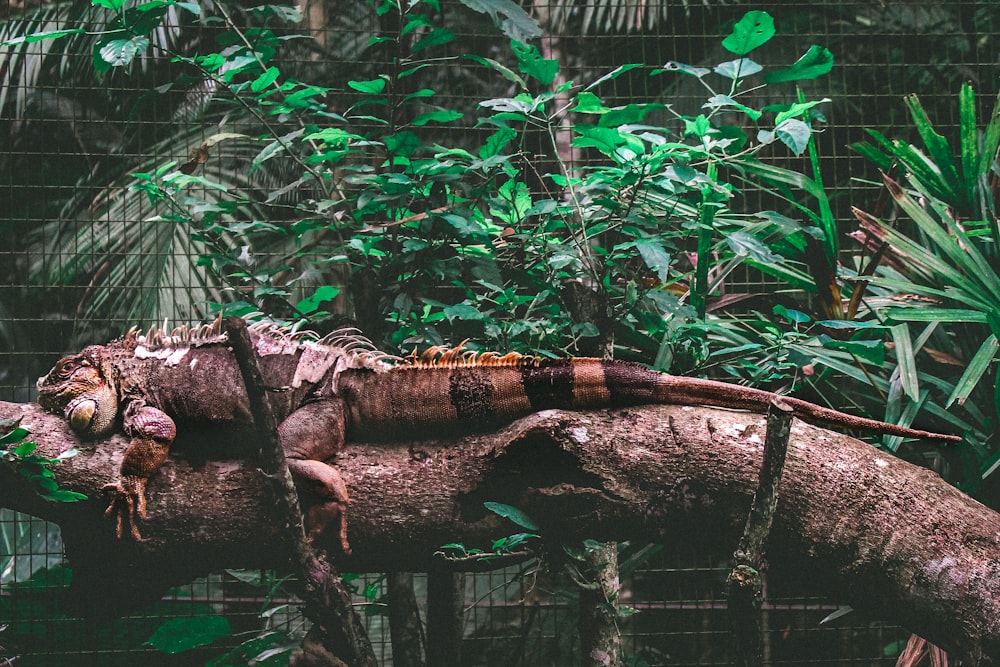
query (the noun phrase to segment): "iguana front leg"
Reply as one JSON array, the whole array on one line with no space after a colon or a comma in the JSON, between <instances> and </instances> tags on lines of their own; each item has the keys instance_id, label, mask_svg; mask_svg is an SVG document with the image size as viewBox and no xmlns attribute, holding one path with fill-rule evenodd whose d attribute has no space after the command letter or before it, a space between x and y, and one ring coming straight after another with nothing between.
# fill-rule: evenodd
<instances>
[{"instance_id":1,"label":"iguana front leg","mask_svg":"<svg viewBox=\"0 0 1000 667\"><path fill-rule=\"evenodd\" d=\"M136 400L130 403L124 413L124 430L132 439L121 464L119 481L105 485L104 490L114 492L104 515L115 520L117 538L121 538L127 525L132 537L137 541L142 540L137 518L148 519L146 507L146 485L149 477L155 473L166 460L171 445L176 435L176 427L173 419L160 409L146 405L144 401Z\"/></svg>"},{"instance_id":2,"label":"iguana front leg","mask_svg":"<svg viewBox=\"0 0 1000 667\"><path fill-rule=\"evenodd\" d=\"M345 434L344 403L339 399L326 399L307 404L295 411L280 424L278 431L289 470L292 475L300 498L307 535L311 542L332 523L336 523L341 548L345 555L351 555L351 550L347 537L347 509L350 502L346 485L337 469L323 462L343 449Z\"/></svg>"}]
</instances>

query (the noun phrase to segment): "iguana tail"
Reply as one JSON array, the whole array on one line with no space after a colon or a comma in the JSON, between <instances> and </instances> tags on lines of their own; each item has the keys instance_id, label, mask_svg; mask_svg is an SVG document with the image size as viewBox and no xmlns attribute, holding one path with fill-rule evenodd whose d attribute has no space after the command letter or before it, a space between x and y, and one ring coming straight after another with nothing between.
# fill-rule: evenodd
<instances>
[{"instance_id":1,"label":"iguana tail","mask_svg":"<svg viewBox=\"0 0 1000 667\"><path fill-rule=\"evenodd\" d=\"M349 430L356 436L418 438L458 431L483 431L538 410L555 408L578 409L650 404L706 405L763 412L777 395L766 391L727 383L663 374L634 363L585 358L545 359L516 355L476 354L459 349L441 353L438 349L383 373L345 371L338 382L347 407ZM830 425L862 429L893 435L959 441L959 436L931 433L843 413L794 398L782 397L799 418Z\"/></svg>"}]
</instances>

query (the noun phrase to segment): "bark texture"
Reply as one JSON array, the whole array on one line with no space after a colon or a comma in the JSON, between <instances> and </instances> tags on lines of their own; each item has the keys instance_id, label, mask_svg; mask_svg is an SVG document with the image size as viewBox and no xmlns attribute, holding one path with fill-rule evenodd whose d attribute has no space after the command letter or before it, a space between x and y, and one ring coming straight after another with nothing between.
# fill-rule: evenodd
<instances>
[{"instance_id":1,"label":"bark texture","mask_svg":"<svg viewBox=\"0 0 1000 667\"><path fill-rule=\"evenodd\" d=\"M434 552L448 541L487 547L493 538L510 533L510 524L482 508L483 501L499 501L521 507L540 523L540 533L549 540L622 539L714 541L732 549L739 539L761 467L763 416L709 408L655 406L579 413L548 411L522 419L495 433L456 440L349 446L335 460L351 491L350 533L354 556L337 560L339 568L346 571L439 570L449 567ZM975 665L1000 665L1000 516L943 482L936 474L898 460L859 441L796 421L793 427L768 554L773 561L815 574L834 598L896 622ZM83 452L58 467L60 486L88 494L92 500L69 505L44 502L7 466L0 466L0 504L60 523L74 570L74 583L104 604L90 612L115 612L200 573L231 567L281 566L290 556L275 515L272 487L253 459L254 443L224 447L217 437L182 429L170 459L148 484L150 519L144 522L142 543L118 542L103 515L101 488L116 472L127 441L119 434L98 443L79 443L61 417L45 414L36 405L0 403L0 417L22 416L42 454L53 456L73 446ZM336 535L326 545L334 552Z\"/></svg>"}]
</instances>

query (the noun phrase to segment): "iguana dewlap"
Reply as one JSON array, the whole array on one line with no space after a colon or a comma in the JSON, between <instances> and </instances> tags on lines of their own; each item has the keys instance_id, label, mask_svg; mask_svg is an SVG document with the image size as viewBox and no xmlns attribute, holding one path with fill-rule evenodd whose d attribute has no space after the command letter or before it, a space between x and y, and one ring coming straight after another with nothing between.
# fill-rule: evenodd
<instances>
[{"instance_id":1,"label":"iguana dewlap","mask_svg":"<svg viewBox=\"0 0 1000 667\"><path fill-rule=\"evenodd\" d=\"M249 330L290 469L302 498L310 537L336 521L343 550L348 553L346 508L349 501L346 486L335 468L324 463L342 449L347 439L419 439L421 433L484 431L543 408L576 409L648 404L688 404L765 411L775 395L769 392L726 383L662 374L633 363L583 358L553 359L433 348L423 355L400 360L377 351L352 331L341 331L314 342L273 325L255 324ZM184 424L202 422L250 425L252 419L240 370L218 322L210 325L166 333L152 329L144 336L133 332L104 346L95 345L62 359L38 382L39 402L46 410L63 414L80 437L96 438L111 433L119 420L132 441L122 460L119 480L104 487L113 493L106 515L114 518L119 537L127 530L136 540L141 539L137 518L147 518L145 484L165 460L176 433L175 419ZM845 414L797 399L781 397L800 418L825 424L865 429L893 435L950 440L961 439Z\"/></svg>"}]
</instances>

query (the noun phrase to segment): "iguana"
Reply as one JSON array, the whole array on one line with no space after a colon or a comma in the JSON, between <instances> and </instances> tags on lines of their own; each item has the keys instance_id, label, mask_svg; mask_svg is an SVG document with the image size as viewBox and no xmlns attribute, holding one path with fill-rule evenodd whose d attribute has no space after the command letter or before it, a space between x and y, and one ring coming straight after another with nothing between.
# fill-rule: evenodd
<instances>
[{"instance_id":1,"label":"iguana","mask_svg":"<svg viewBox=\"0 0 1000 667\"><path fill-rule=\"evenodd\" d=\"M351 553L346 535L348 491L336 468L324 463L339 452L350 439L414 438L427 433L485 431L531 412L549 408L577 409L647 404L684 404L764 411L776 394L734 384L658 373L636 363L583 358L546 359L530 356L434 347L402 359L378 351L355 330L341 330L316 341L273 324L255 323L249 327L288 464L299 490L312 500L304 516L311 538L336 520L342 549ZM79 436L93 439L113 432L119 419L131 440L120 467L120 479L104 487L113 494L105 514L114 519L118 538L127 532L141 541L137 518L148 518L145 493L147 481L165 461L176 432L175 421L252 424L246 392L236 360L227 345L220 318L213 324L167 332L152 327L144 336L134 331L105 345L94 345L60 360L48 374L38 380L38 402L49 411L64 415ZM961 437L923 431L850 415L790 397L781 397L800 418L829 425L864 429L886 434L953 441Z\"/></svg>"}]
</instances>

